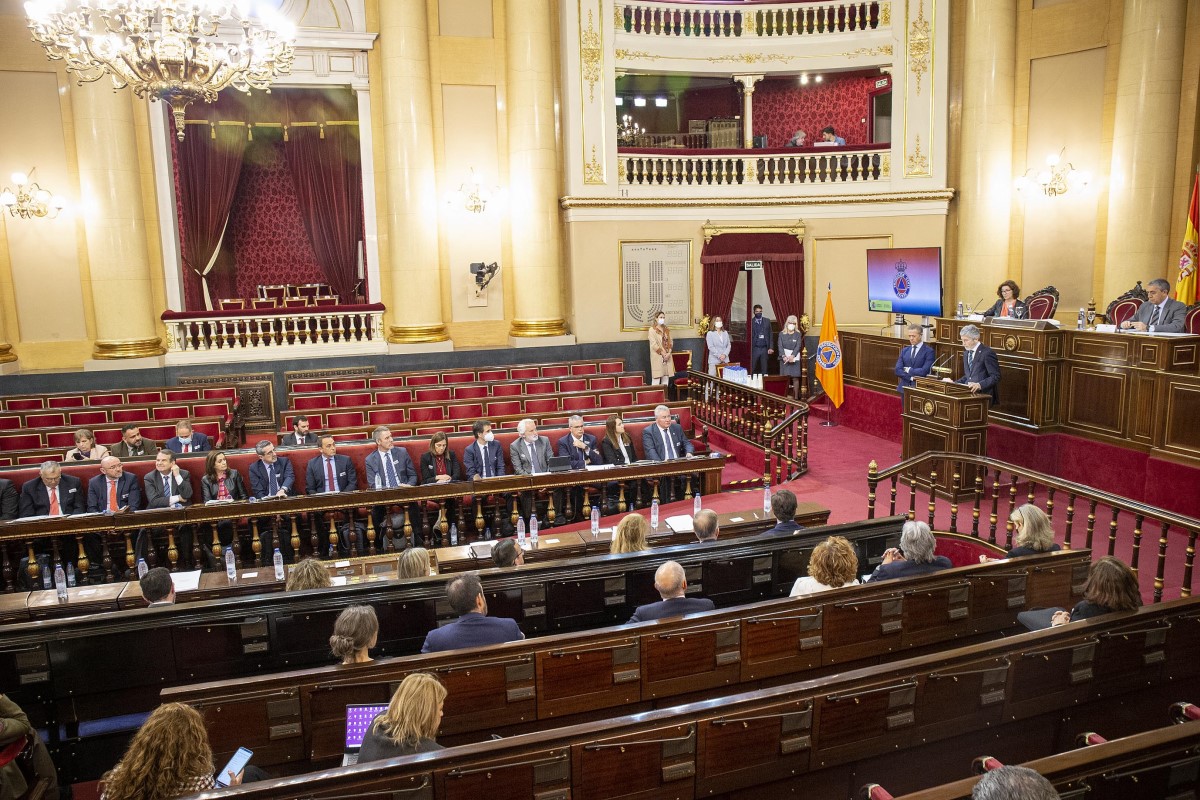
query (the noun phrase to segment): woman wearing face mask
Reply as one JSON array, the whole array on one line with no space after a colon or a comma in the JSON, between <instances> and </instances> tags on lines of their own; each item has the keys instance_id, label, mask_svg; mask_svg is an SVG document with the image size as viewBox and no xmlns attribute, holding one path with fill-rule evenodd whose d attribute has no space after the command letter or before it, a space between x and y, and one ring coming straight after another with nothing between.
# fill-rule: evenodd
<instances>
[{"instance_id":1,"label":"woman wearing face mask","mask_svg":"<svg viewBox=\"0 0 1200 800\"><path fill-rule=\"evenodd\" d=\"M717 367L728 363L731 347L731 342L728 332L724 329L722 317L716 316L712 322L712 327L706 334L706 343L708 350L708 374L717 376Z\"/></svg>"},{"instance_id":2,"label":"woman wearing face mask","mask_svg":"<svg viewBox=\"0 0 1200 800\"><path fill-rule=\"evenodd\" d=\"M649 328L648 337L650 353L651 377L651 383L667 385L674 372L671 356L672 348L672 341L670 332L666 322L665 314L661 311L656 314L654 323Z\"/></svg>"},{"instance_id":3,"label":"woman wearing face mask","mask_svg":"<svg viewBox=\"0 0 1200 800\"><path fill-rule=\"evenodd\" d=\"M801 375L801 357L802 335L798 328L798 318L794 315L789 315L786 320L784 328L778 336L777 349L779 355L781 376L792 378L792 396L799 398L799 382Z\"/></svg>"}]
</instances>

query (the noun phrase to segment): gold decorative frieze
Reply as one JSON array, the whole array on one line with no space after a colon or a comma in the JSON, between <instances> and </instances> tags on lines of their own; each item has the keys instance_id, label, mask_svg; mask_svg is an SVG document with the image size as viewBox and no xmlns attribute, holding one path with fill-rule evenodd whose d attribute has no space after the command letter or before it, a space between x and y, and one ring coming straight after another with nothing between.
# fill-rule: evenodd
<instances>
[{"instance_id":1,"label":"gold decorative frieze","mask_svg":"<svg viewBox=\"0 0 1200 800\"><path fill-rule=\"evenodd\" d=\"M584 165L584 172L585 184L594 185L602 185L606 183L604 166L599 162L597 155L597 147L593 145L591 151L591 159Z\"/></svg>"},{"instance_id":2,"label":"gold decorative frieze","mask_svg":"<svg viewBox=\"0 0 1200 800\"><path fill-rule=\"evenodd\" d=\"M871 57L885 55L889 56L893 54L893 49L892 45L883 45L878 47L868 48L859 48L851 52L840 54L851 60L861 57Z\"/></svg>"},{"instance_id":3,"label":"gold decorative frieze","mask_svg":"<svg viewBox=\"0 0 1200 800\"><path fill-rule=\"evenodd\" d=\"M880 27L887 27L891 25L891 2L882 2L880 5Z\"/></svg>"},{"instance_id":4,"label":"gold decorative frieze","mask_svg":"<svg viewBox=\"0 0 1200 800\"><path fill-rule=\"evenodd\" d=\"M881 154L880 177L883 178L890 178L890 160L891 152L886 152Z\"/></svg>"},{"instance_id":5,"label":"gold decorative frieze","mask_svg":"<svg viewBox=\"0 0 1200 800\"><path fill-rule=\"evenodd\" d=\"M918 12L916 18L911 21L907 27L907 43L908 65L909 72L914 76L916 83L916 95L920 96L923 76L929 71L932 52L932 25L925 19L923 4L923 0L918 0Z\"/></svg>"},{"instance_id":6,"label":"gold decorative frieze","mask_svg":"<svg viewBox=\"0 0 1200 800\"><path fill-rule=\"evenodd\" d=\"M655 61L661 59L663 56L644 51L639 51L623 49L616 49L614 53L616 60L648 60Z\"/></svg>"},{"instance_id":7,"label":"gold decorative frieze","mask_svg":"<svg viewBox=\"0 0 1200 800\"><path fill-rule=\"evenodd\" d=\"M905 167L905 177L930 177L929 163L926 155L922 153L920 133L915 136L915 150L907 155Z\"/></svg>"},{"instance_id":8,"label":"gold decorative frieze","mask_svg":"<svg viewBox=\"0 0 1200 800\"><path fill-rule=\"evenodd\" d=\"M581 27L579 40L582 76L588 86L589 102L594 102L594 92L596 83L600 80L601 70L603 41L602 36L596 28L592 9L587 10L587 28L582 27L582 7L581 5ZM597 1L597 10L602 8L601 2Z\"/></svg>"},{"instance_id":9,"label":"gold decorative frieze","mask_svg":"<svg viewBox=\"0 0 1200 800\"><path fill-rule=\"evenodd\" d=\"M705 244L710 243L712 238L719 235L730 233L754 234L763 233L780 233L795 236L802 245L805 233L805 225L803 220L798 220L794 223L766 224L714 224L707 220L702 227Z\"/></svg>"}]
</instances>

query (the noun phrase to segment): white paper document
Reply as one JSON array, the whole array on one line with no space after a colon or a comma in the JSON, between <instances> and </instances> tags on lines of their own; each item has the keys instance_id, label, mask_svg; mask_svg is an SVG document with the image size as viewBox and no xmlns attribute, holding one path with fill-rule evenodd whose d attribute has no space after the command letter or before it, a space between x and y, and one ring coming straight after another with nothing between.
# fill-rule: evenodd
<instances>
[{"instance_id":1,"label":"white paper document","mask_svg":"<svg viewBox=\"0 0 1200 800\"><path fill-rule=\"evenodd\" d=\"M689 532L693 530L693 521L691 516L687 515L678 515L666 518L665 522L670 529L676 533Z\"/></svg>"},{"instance_id":2,"label":"white paper document","mask_svg":"<svg viewBox=\"0 0 1200 800\"><path fill-rule=\"evenodd\" d=\"M201 573L200 569L195 571L171 573L171 577L174 588L176 592L194 591L198 589Z\"/></svg>"}]
</instances>

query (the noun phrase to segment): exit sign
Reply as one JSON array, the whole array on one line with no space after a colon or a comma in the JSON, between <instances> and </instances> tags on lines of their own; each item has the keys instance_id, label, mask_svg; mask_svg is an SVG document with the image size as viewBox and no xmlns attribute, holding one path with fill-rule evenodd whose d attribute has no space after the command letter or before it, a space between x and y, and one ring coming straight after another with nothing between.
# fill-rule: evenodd
<instances>
[{"instance_id":1,"label":"exit sign","mask_svg":"<svg viewBox=\"0 0 1200 800\"><path fill-rule=\"evenodd\" d=\"M763 268L763 260L746 260L744 263L744 268L748 270L755 270Z\"/></svg>"}]
</instances>

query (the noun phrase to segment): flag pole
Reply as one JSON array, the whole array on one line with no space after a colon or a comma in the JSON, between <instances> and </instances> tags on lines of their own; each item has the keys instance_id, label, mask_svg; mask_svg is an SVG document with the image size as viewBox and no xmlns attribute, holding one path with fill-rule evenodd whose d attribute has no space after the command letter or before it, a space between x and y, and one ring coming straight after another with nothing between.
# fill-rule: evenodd
<instances>
[{"instance_id":1,"label":"flag pole","mask_svg":"<svg viewBox=\"0 0 1200 800\"><path fill-rule=\"evenodd\" d=\"M840 426L837 420L838 406L833 400L829 392L826 390L826 396L829 401L829 412L825 420L818 424L822 427L832 428ZM832 307L831 295L832 287L832 282L827 282L827 312L832 312ZM822 329L824 329L826 319L822 319ZM833 328L833 334L836 339L836 328ZM822 381L823 389L825 388L824 381Z\"/></svg>"}]
</instances>

